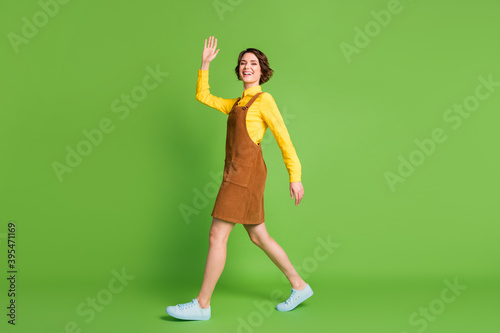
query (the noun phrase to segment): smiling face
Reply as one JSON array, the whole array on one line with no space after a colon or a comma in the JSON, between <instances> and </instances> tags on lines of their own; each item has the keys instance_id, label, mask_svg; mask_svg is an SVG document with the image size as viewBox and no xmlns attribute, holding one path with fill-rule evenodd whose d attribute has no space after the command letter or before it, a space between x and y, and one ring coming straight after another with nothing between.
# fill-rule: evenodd
<instances>
[{"instance_id":1,"label":"smiling face","mask_svg":"<svg viewBox=\"0 0 500 333\"><path fill-rule=\"evenodd\" d=\"M256 55L251 52L247 52L242 56L239 66L239 73L240 77L244 82L246 84L250 84L255 83L253 84L259 85L261 76L261 69L259 61Z\"/></svg>"}]
</instances>

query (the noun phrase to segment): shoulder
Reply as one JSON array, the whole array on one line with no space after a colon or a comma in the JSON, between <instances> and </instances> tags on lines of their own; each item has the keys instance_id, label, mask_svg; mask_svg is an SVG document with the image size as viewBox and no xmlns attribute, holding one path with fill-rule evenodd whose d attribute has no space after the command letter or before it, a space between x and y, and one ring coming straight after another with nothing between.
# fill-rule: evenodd
<instances>
[{"instance_id":1,"label":"shoulder","mask_svg":"<svg viewBox=\"0 0 500 333\"><path fill-rule=\"evenodd\" d=\"M260 95L259 97L262 99L273 99L272 95L268 92L263 91Z\"/></svg>"},{"instance_id":2,"label":"shoulder","mask_svg":"<svg viewBox=\"0 0 500 333\"><path fill-rule=\"evenodd\" d=\"M260 100L261 104L271 106L277 105L272 95L268 92L264 92L257 98Z\"/></svg>"},{"instance_id":3,"label":"shoulder","mask_svg":"<svg viewBox=\"0 0 500 333\"><path fill-rule=\"evenodd\" d=\"M280 112L276 103L273 97L270 93L266 92L264 92L256 99L259 100L259 104L258 102L259 107L258 108L262 117L266 122L277 117L277 116Z\"/></svg>"}]
</instances>

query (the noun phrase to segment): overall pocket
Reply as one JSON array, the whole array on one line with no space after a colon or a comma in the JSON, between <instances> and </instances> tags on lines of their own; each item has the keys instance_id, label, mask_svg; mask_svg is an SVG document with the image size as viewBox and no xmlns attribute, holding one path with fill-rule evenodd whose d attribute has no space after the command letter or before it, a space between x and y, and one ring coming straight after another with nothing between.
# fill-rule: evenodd
<instances>
[{"instance_id":1,"label":"overall pocket","mask_svg":"<svg viewBox=\"0 0 500 333\"><path fill-rule=\"evenodd\" d=\"M228 167L228 171L226 179L227 182L235 184L243 187L247 187L249 183L250 178L252 171L252 167L249 166L236 161L231 161Z\"/></svg>"}]
</instances>

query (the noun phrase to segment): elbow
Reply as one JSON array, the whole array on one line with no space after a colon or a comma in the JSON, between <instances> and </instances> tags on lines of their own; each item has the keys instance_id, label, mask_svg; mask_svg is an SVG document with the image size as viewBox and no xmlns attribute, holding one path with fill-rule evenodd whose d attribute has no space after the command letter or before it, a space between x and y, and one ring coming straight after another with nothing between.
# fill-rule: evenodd
<instances>
[{"instance_id":1,"label":"elbow","mask_svg":"<svg viewBox=\"0 0 500 333\"><path fill-rule=\"evenodd\" d=\"M206 99L207 93L203 90L197 90L196 92L195 99L200 102L204 103L204 102Z\"/></svg>"}]
</instances>

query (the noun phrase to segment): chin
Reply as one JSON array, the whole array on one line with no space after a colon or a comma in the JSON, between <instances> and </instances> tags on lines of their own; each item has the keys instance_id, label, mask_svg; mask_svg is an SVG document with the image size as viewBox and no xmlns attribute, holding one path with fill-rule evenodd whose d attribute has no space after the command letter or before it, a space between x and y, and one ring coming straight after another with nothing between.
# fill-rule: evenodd
<instances>
[{"instance_id":1,"label":"chin","mask_svg":"<svg viewBox=\"0 0 500 333\"><path fill-rule=\"evenodd\" d=\"M252 78L246 78L242 76L241 75L241 79L243 82L247 82L249 83L254 82L256 81Z\"/></svg>"}]
</instances>

